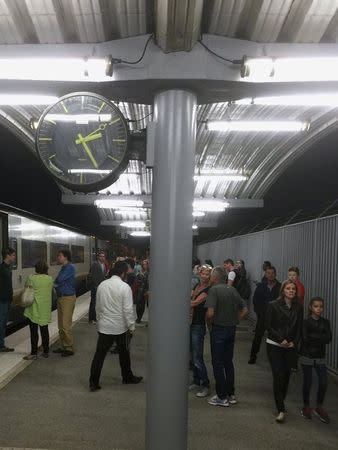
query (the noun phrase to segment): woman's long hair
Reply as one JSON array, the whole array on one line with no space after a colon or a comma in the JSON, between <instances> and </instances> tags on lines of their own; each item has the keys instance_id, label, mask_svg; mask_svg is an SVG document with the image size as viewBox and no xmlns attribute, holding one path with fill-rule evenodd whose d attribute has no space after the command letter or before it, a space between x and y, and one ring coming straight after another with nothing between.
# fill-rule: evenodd
<instances>
[{"instance_id":1,"label":"woman's long hair","mask_svg":"<svg viewBox=\"0 0 338 450\"><path fill-rule=\"evenodd\" d=\"M278 300L284 302L285 302L285 296L284 292L286 287L287 286L291 284L294 285L294 286L296 290L296 294L294 298L292 299L292 303L300 302L299 301L297 293L298 294L297 286L295 282L288 280L286 280L282 283Z\"/></svg>"}]
</instances>

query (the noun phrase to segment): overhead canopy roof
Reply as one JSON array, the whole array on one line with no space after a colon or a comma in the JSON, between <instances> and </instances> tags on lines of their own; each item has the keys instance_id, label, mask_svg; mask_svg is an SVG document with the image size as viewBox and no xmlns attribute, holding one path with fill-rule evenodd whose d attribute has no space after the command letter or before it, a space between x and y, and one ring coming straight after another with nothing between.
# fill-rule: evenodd
<instances>
[{"instance_id":1,"label":"overhead canopy roof","mask_svg":"<svg viewBox=\"0 0 338 450\"><path fill-rule=\"evenodd\" d=\"M302 43L325 42L337 42L338 6L336 0L206 0L130 0L126 1L118 0L0 0L0 44L49 43L94 43L135 36L154 32L160 45L165 51L176 50L190 50L201 33L205 33L260 42L295 42Z\"/></svg>"},{"instance_id":2,"label":"overhead canopy roof","mask_svg":"<svg viewBox=\"0 0 338 450\"><path fill-rule=\"evenodd\" d=\"M300 43L337 43L338 2L329 0L200 0L139 0L119 1L97 0L0 0L0 45L15 44L95 43L153 33L157 44L164 52L181 51L190 51L202 33L206 33L264 43L275 42ZM323 136L338 126L336 109L332 107L233 105L229 106L227 102L200 104L198 112L198 127L196 157L196 167L203 169L220 168L245 171L248 181L233 182L215 181L198 181L195 185L195 196L226 198L258 199L263 197L271 185L296 158ZM296 119L311 122L310 132L293 134L265 133L223 133L206 131L204 121L215 119ZM39 117L45 107L23 106L0 106L0 122L12 130L34 152L34 132L30 127L30 119ZM110 189L112 193L151 194L151 173L146 171L141 162L132 161L126 171L135 175L132 184L130 177L119 181ZM137 121L130 126L135 129L143 129L152 116L142 119L151 112L151 106L120 102L119 106L126 117ZM117 220L112 212L100 211L102 220ZM207 215L203 220L208 223L213 220Z\"/></svg>"}]
</instances>

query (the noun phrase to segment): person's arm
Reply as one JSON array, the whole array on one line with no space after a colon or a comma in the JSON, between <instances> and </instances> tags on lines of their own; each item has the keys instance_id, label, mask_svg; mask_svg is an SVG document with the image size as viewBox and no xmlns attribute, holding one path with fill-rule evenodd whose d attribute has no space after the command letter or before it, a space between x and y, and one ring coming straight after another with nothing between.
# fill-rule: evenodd
<instances>
[{"instance_id":1,"label":"person's arm","mask_svg":"<svg viewBox=\"0 0 338 450\"><path fill-rule=\"evenodd\" d=\"M70 264L67 264L65 268L66 269L61 270L55 281L56 284L59 285L67 280L75 277L75 271L74 267Z\"/></svg>"},{"instance_id":2,"label":"person's arm","mask_svg":"<svg viewBox=\"0 0 338 450\"><path fill-rule=\"evenodd\" d=\"M229 286L233 286L236 276L236 273L234 271L230 271L228 275L228 279L227 283Z\"/></svg>"},{"instance_id":3,"label":"person's arm","mask_svg":"<svg viewBox=\"0 0 338 450\"><path fill-rule=\"evenodd\" d=\"M273 340L278 343L282 343L286 340L273 328L272 318L273 320L273 308L271 304L268 304L266 315L266 328L268 332L272 339Z\"/></svg>"},{"instance_id":4,"label":"person's arm","mask_svg":"<svg viewBox=\"0 0 338 450\"><path fill-rule=\"evenodd\" d=\"M249 311L246 305L246 303L245 301L236 290L233 293L233 294L236 298L238 303L239 315L239 320L241 320L248 315Z\"/></svg>"},{"instance_id":5,"label":"person's arm","mask_svg":"<svg viewBox=\"0 0 338 450\"><path fill-rule=\"evenodd\" d=\"M246 317L249 313L249 311L247 307L245 305L241 310L240 308L239 316L239 320L241 320Z\"/></svg>"},{"instance_id":6,"label":"person's arm","mask_svg":"<svg viewBox=\"0 0 338 450\"><path fill-rule=\"evenodd\" d=\"M203 292L201 294L197 296L194 300L191 301L191 307L195 307L200 304L204 302L208 296L207 293Z\"/></svg>"},{"instance_id":7,"label":"person's arm","mask_svg":"<svg viewBox=\"0 0 338 450\"><path fill-rule=\"evenodd\" d=\"M129 331L133 332L135 329L135 319L133 305L132 291L130 287L127 285L124 287L125 289L123 301L123 312Z\"/></svg>"},{"instance_id":8,"label":"person's arm","mask_svg":"<svg viewBox=\"0 0 338 450\"><path fill-rule=\"evenodd\" d=\"M95 310L98 318L102 311L102 304L101 299L102 295L101 293L103 288L101 287L103 286L99 286L97 290L96 297L96 299Z\"/></svg>"},{"instance_id":9,"label":"person's arm","mask_svg":"<svg viewBox=\"0 0 338 450\"><path fill-rule=\"evenodd\" d=\"M209 289L208 295L206 299L205 308L207 308L206 318L209 325L211 324L213 320L215 315L215 311L217 304L217 300L218 300L216 287L211 287L213 288Z\"/></svg>"}]
</instances>

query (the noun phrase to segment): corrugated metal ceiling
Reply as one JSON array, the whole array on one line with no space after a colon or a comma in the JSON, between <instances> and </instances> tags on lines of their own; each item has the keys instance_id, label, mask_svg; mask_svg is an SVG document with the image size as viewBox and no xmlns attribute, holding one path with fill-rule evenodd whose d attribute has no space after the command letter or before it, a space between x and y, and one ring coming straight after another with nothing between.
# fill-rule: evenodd
<instances>
[{"instance_id":1,"label":"corrugated metal ceiling","mask_svg":"<svg viewBox=\"0 0 338 450\"><path fill-rule=\"evenodd\" d=\"M196 182L194 195L236 198L262 198L273 182L301 152L323 134L338 126L336 110L328 108L280 107L264 106L230 106L218 103L200 106L198 114L199 123L197 141L196 166L203 168L218 168L243 169L248 176L248 180L244 182ZM145 34L157 31L153 0L0 0L0 44L51 43L93 43ZM338 0L209 0L205 2L201 19L201 32L262 42L338 42ZM300 119L312 122L310 132L295 135L271 133L229 133L225 134L205 131L203 120L229 118L238 119L258 118ZM29 125L29 119L40 116L42 107L1 107L0 112L0 122L16 133L30 148L34 150L34 134ZM146 172L142 162L131 161L126 172L134 173L133 178L121 179L110 189L112 193L127 193L131 191L138 194L151 192L151 172ZM151 111L149 106L121 103L120 107L127 118L139 120ZM150 117L131 124L131 128L140 129L145 127ZM102 212L102 220L118 220L111 212ZM167 0L172 4L176 0Z\"/></svg>"},{"instance_id":2,"label":"corrugated metal ceiling","mask_svg":"<svg viewBox=\"0 0 338 450\"><path fill-rule=\"evenodd\" d=\"M121 0L0 0L0 44L47 43L92 43L156 32L154 5L162 3L174 7L176 0ZM196 19L201 22L201 32L261 42L337 42L338 4L337 0L206 0L202 16ZM189 8L180 8L181 14L189 14ZM183 17L176 20L184 23ZM175 28L175 22L170 25ZM187 33L192 32L186 28ZM196 28L196 22L192 26Z\"/></svg>"}]
</instances>

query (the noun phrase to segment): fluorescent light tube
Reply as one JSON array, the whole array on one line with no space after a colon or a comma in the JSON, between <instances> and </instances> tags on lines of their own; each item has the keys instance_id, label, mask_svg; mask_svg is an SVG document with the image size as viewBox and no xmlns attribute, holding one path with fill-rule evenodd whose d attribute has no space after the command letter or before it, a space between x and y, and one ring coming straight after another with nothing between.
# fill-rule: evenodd
<instances>
[{"instance_id":1,"label":"fluorescent light tube","mask_svg":"<svg viewBox=\"0 0 338 450\"><path fill-rule=\"evenodd\" d=\"M31 80L70 81L99 81L112 80L106 74L107 65L110 64L107 58L20 58L0 58L0 79L17 80Z\"/></svg>"},{"instance_id":2,"label":"fluorescent light tube","mask_svg":"<svg viewBox=\"0 0 338 450\"><path fill-rule=\"evenodd\" d=\"M298 58L248 58L244 57L240 75L247 81L254 82L287 82L326 81L338 81L338 57Z\"/></svg>"},{"instance_id":3,"label":"fluorescent light tube","mask_svg":"<svg viewBox=\"0 0 338 450\"><path fill-rule=\"evenodd\" d=\"M45 116L45 120L53 122L75 122L78 124L86 124L91 121L98 122L109 122L112 118L112 114L48 114Z\"/></svg>"},{"instance_id":4,"label":"fluorescent light tube","mask_svg":"<svg viewBox=\"0 0 338 450\"><path fill-rule=\"evenodd\" d=\"M297 121L211 121L207 122L207 126L208 130L213 131L219 131L228 132L232 131L243 132L297 132L306 130L309 128L309 124L305 122Z\"/></svg>"},{"instance_id":5,"label":"fluorescent light tube","mask_svg":"<svg viewBox=\"0 0 338 450\"><path fill-rule=\"evenodd\" d=\"M214 181L218 178L218 181L243 181L247 180L247 176L239 174L222 174L224 175L218 174L213 174L211 173L208 175L203 174L199 175L195 175L194 178L195 181Z\"/></svg>"},{"instance_id":6,"label":"fluorescent light tube","mask_svg":"<svg viewBox=\"0 0 338 450\"><path fill-rule=\"evenodd\" d=\"M70 169L69 168L68 173L73 174L110 174L111 172L111 170L97 169Z\"/></svg>"},{"instance_id":7,"label":"fluorescent light tube","mask_svg":"<svg viewBox=\"0 0 338 450\"><path fill-rule=\"evenodd\" d=\"M143 221L125 221L120 224L121 227L132 228L144 228L146 227L146 223Z\"/></svg>"},{"instance_id":8,"label":"fluorescent light tube","mask_svg":"<svg viewBox=\"0 0 338 450\"><path fill-rule=\"evenodd\" d=\"M58 97L54 96L41 95L25 94L0 94L0 105L7 105L11 106L20 105L24 106L25 105L47 105L55 103L58 101Z\"/></svg>"},{"instance_id":9,"label":"fluorescent light tube","mask_svg":"<svg viewBox=\"0 0 338 450\"><path fill-rule=\"evenodd\" d=\"M205 212L201 211L193 211L193 217L203 217L205 216Z\"/></svg>"},{"instance_id":10,"label":"fluorescent light tube","mask_svg":"<svg viewBox=\"0 0 338 450\"><path fill-rule=\"evenodd\" d=\"M259 105L276 106L280 105L287 106L305 106L314 107L323 106L338 107L338 92L333 93L317 94L306 94L296 95L276 96L267 97L247 98L242 99L234 101L236 105Z\"/></svg>"},{"instance_id":11,"label":"fluorescent light tube","mask_svg":"<svg viewBox=\"0 0 338 450\"><path fill-rule=\"evenodd\" d=\"M202 199L200 200L195 200L193 203L193 208L195 211L212 212L220 212L224 211L228 206L229 208L229 203L219 200L206 199Z\"/></svg>"},{"instance_id":12,"label":"fluorescent light tube","mask_svg":"<svg viewBox=\"0 0 338 450\"><path fill-rule=\"evenodd\" d=\"M123 200L113 199L103 199L101 200L96 200L95 202L95 206L99 208L110 209L119 209L122 207L142 207L145 203L141 200L131 200L127 199Z\"/></svg>"},{"instance_id":13,"label":"fluorescent light tube","mask_svg":"<svg viewBox=\"0 0 338 450\"><path fill-rule=\"evenodd\" d=\"M129 235L136 237L147 237L151 236L151 233L148 231L134 231Z\"/></svg>"}]
</instances>

